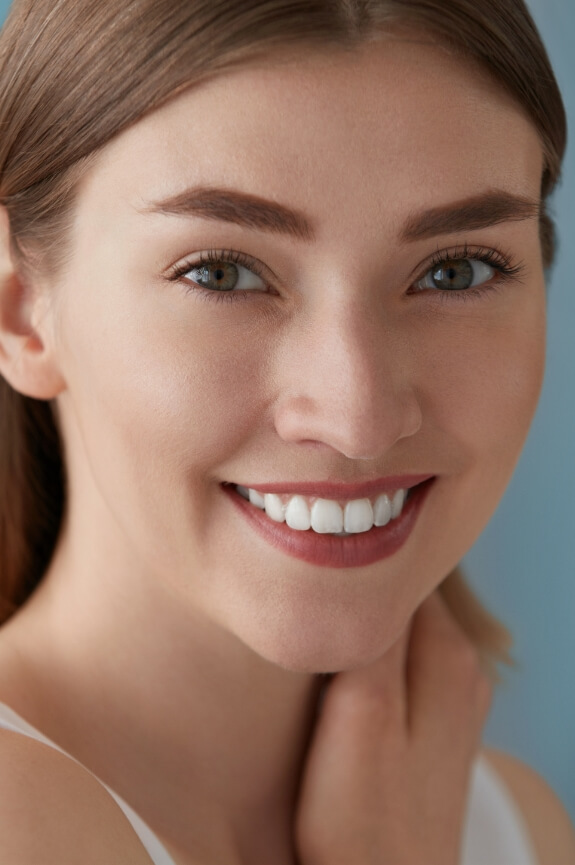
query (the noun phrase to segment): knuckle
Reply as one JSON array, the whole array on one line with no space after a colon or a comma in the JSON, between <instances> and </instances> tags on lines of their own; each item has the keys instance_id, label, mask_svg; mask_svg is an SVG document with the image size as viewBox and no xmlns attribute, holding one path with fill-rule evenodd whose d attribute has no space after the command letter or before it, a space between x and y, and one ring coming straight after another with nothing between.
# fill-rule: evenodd
<instances>
[{"instance_id":1,"label":"knuckle","mask_svg":"<svg viewBox=\"0 0 575 865\"><path fill-rule=\"evenodd\" d=\"M489 711L492 699L492 684L489 678L482 668L478 659L474 669L458 682L458 691L454 707L461 720L465 718L471 729L478 729L483 726Z\"/></svg>"},{"instance_id":2,"label":"knuckle","mask_svg":"<svg viewBox=\"0 0 575 865\"><path fill-rule=\"evenodd\" d=\"M491 707L493 696L493 683L489 676L482 670L477 678L476 689L476 701L480 714L484 717L487 715Z\"/></svg>"},{"instance_id":3,"label":"knuckle","mask_svg":"<svg viewBox=\"0 0 575 865\"><path fill-rule=\"evenodd\" d=\"M445 662L449 669L450 674L454 676L459 680L474 680L481 672L481 666L479 652L473 643L464 635L455 631L443 635L442 642L442 647L445 657Z\"/></svg>"},{"instance_id":4,"label":"knuckle","mask_svg":"<svg viewBox=\"0 0 575 865\"><path fill-rule=\"evenodd\" d=\"M479 712L483 715L488 710L491 700L491 683L484 669L479 651L471 643L467 642L462 645L460 644L450 657L446 671L447 681L450 682L455 701L474 714Z\"/></svg>"},{"instance_id":5,"label":"knuckle","mask_svg":"<svg viewBox=\"0 0 575 865\"><path fill-rule=\"evenodd\" d=\"M401 727L404 715L404 705L399 688L392 687L390 683L384 684L363 681L360 685L355 683L339 689L331 695L330 708L333 714L337 714L349 731L361 729L365 735L370 730L377 730L381 733L387 732L391 733L394 729Z\"/></svg>"}]
</instances>

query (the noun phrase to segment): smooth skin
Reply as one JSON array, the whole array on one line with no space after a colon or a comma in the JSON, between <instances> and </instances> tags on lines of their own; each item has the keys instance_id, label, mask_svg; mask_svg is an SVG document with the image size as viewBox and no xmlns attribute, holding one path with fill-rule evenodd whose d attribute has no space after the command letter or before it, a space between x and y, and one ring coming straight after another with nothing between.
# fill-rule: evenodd
<instances>
[{"instance_id":1,"label":"smooth skin","mask_svg":"<svg viewBox=\"0 0 575 865\"><path fill-rule=\"evenodd\" d=\"M536 202L543 163L539 136L515 104L480 73L422 37L387 36L351 53L287 54L221 76L181 95L109 143L88 171L77 200L68 261L58 276L40 272L27 283L9 254L7 223L3 232L0 368L14 387L35 397L55 400L66 444L70 504L62 536L48 574L29 604L0 632L0 697L126 799L161 836L180 865L334 865L352 862L364 865L457 865L465 793L491 695L476 654L434 590L480 533L509 479L535 409L543 372L545 294L536 217L402 241L399 230L414 214L496 190ZM363 480L409 472L437 477L411 535L396 555L368 567L333 571L290 558L255 535L220 485L288 481ZM38 865L29 835L29 786L50 789L44 823L46 862L77 862L79 853L60 841L69 821L90 822L90 795L70 795L90 779L80 765L70 778L59 757L30 742L30 773L23 773L13 737L2 736L0 839L16 865ZM265 198L306 216L313 239L197 216L166 214L156 203L193 186L226 188ZM258 261L260 273L238 297L202 289L173 268L210 250L236 250ZM487 249L519 271L506 279L494 268L481 288L458 294L420 286L438 252L456 258L484 254ZM535 784L559 826L565 864L575 861L571 832L545 786ZM127 862L133 831L116 813L122 839L107 861ZM318 673L335 673L318 716ZM541 865L562 865L545 858L550 819L540 842Z\"/></svg>"}]
</instances>

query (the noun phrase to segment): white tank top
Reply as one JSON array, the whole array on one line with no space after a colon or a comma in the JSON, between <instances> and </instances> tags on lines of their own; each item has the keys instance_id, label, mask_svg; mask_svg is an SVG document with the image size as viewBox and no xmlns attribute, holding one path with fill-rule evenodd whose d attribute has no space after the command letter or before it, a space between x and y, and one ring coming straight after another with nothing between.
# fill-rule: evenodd
<instances>
[{"instance_id":1,"label":"white tank top","mask_svg":"<svg viewBox=\"0 0 575 865\"><path fill-rule=\"evenodd\" d=\"M479 757L474 765L468 799L461 865L538 865L525 823L512 798L496 772L483 757ZM175 865L174 861L164 846L153 832L125 801L104 784L127 817L155 865ZM28 723L5 704L0 703L0 728L20 733L43 743L71 757L58 746Z\"/></svg>"}]
</instances>

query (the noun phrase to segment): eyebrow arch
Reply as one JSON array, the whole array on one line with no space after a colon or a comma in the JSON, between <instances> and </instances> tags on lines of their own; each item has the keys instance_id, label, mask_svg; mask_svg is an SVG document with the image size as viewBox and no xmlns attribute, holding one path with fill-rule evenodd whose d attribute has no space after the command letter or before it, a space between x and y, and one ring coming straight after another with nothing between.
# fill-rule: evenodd
<instances>
[{"instance_id":1,"label":"eyebrow arch","mask_svg":"<svg viewBox=\"0 0 575 865\"><path fill-rule=\"evenodd\" d=\"M143 212L154 212L182 216L198 216L202 218L232 223L248 228L282 234L308 241L313 239L314 234L311 222L301 212L255 195L228 189L209 187L193 187L166 199L152 204L145 208Z\"/></svg>"},{"instance_id":2,"label":"eyebrow arch","mask_svg":"<svg viewBox=\"0 0 575 865\"><path fill-rule=\"evenodd\" d=\"M539 217L540 213L540 202L529 198L512 194L506 191L494 190L470 198L414 214L408 218L401 231L400 238L402 242L411 242L436 236L466 230L473 230L485 228L509 221L521 221Z\"/></svg>"}]
</instances>

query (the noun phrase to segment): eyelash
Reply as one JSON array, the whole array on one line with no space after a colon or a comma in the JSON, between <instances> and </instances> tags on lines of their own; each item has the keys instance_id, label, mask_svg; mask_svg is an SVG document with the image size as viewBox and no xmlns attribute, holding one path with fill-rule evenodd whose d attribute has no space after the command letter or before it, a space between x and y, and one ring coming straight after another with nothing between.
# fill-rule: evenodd
<instances>
[{"instance_id":1,"label":"eyelash","mask_svg":"<svg viewBox=\"0 0 575 865\"><path fill-rule=\"evenodd\" d=\"M201 252L197 257L193 257L173 267L169 272L168 280L176 282L192 269L207 264L225 261L245 267L268 284L268 279L261 263L246 254L236 250L212 250ZM234 302L250 300L251 291L218 291L184 283L187 291L197 293L205 300L216 302Z\"/></svg>"},{"instance_id":2,"label":"eyelash","mask_svg":"<svg viewBox=\"0 0 575 865\"><path fill-rule=\"evenodd\" d=\"M489 248L478 247L472 248L465 245L454 249L438 250L412 283L412 287L432 270L449 261L468 259L482 262L493 268L499 276L495 284L491 280L480 285L468 289L452 290L415 289L407 292L411 295L430 292L441 296L441 302L464 301L479 297L497 288L503 283L520 280L525 268L523 263L514 264L511 255ZM221 250L211 249L171 267L167 279L176 283L192 269L207 264L225 261L243 266L268 283L267 275L262 264L247 254L233 249ZM192 291L207 300L215 302L231 302L248 301L253 293L261 294L265 292L235 291L217 291L187 284L185 290Z\"/></svg>"},{"instance_id":3,"label":"eyelash","mask_svg":"<svg viewBox=\"0 0 575 865\"><path fill-rule=\"evenodd\" d=\"M482 262L493 268L499 277L495 283L491 280L472 288L457 290L425 289L416 289L408 293L412 294L430 292L440 295L441 302L466 301L483 296L487 293L495 290L505 283L515 281L520 281L526 267L522 261L514 265L511 254L490 248L478 247L471 248L465 244L464 246L436 252L431 260L427 262L414 281L413 285L420 281L431 271L449 261L470 260Z\"/></svg>"}]
</instances>

